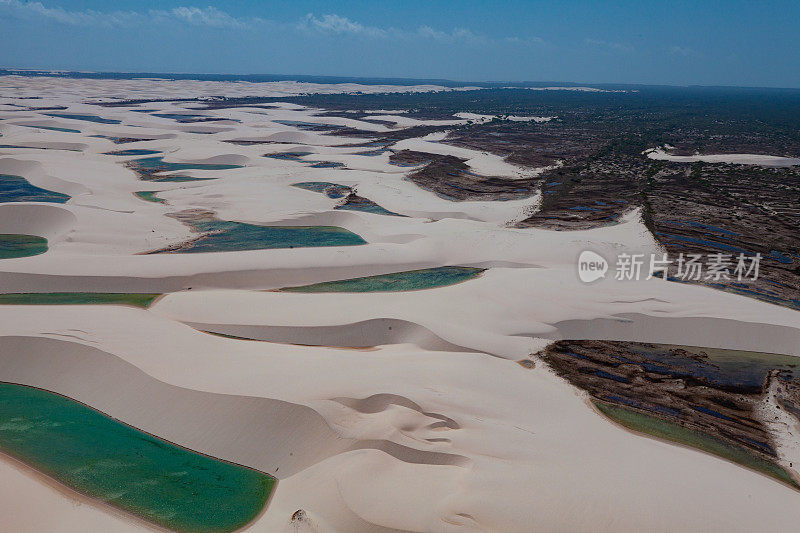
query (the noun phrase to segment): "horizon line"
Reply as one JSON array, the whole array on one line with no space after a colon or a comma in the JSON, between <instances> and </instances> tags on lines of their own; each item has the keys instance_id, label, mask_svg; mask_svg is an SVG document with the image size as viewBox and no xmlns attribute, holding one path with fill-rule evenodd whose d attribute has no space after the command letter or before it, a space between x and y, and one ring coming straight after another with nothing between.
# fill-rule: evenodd
<instances>
[{"instance_id":1,"label":"horizon line","mask_svg":"<svg viewBox=\"0 0 800 533\"><path fill-rule=\"evenodd\" d=\"M366 82L370 81L374 83L362 83L368 85L378 82L401 82L405 85L411 85L407 82L423 82L427 84L448 84L456 86L467 86L471 84L497 85L508 84L523 86L548 87L552 86L575 87L589 86L604 87L700 88L716 89L760 89L798 91L800 87L748 85L720 85L620 82L559 81L551 80L540 81L528 80L459 80L443 78L353 75L253 73L164 72L142 70L132 71L52 69L28 67L12 67L0 66L0 76L12 75L16 74L45 77L50 74L72 75L76 77L85 76L95 76L102 80L104 75L123 75L147 77L162 77L166 79L178 76L188 79L196 79L203 82L199 77L227 77L231 78L258 77L286 78L278 81L290 81L303 78L318 78L336 80L360 80Z\"/></svg>"}]
</instances>

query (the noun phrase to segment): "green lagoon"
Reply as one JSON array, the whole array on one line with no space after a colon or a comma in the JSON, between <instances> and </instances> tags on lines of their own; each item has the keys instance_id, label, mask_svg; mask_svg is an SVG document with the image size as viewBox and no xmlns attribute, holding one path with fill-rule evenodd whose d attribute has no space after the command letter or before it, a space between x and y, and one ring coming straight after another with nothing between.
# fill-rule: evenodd
<instances>
[{"instance_id":1,"label":"green lagoon","mask_svg":"<svg viewBox=\"0 0 800 533\"><path fill-rule=\"evenodd\" d=\"M264 226L230 221L208 220L200 220L189 223L197 232L207 232L207 234L175 251L177 253L189 253L239 251L284 248L343 246L361 245L367 243L360 236L343 228L334 226Z\"/></svg>"},{"instance_id":2,"label":"green lagoon","mask_svg":"<svg viewBox=\"0 0 800 533\"><path fill-rule=\"evenodd\" d=\"M275 479L263 473L194 452L140 431L69 398L36 388L0 382L0 450L75 490L160 526L176 531L210 533L229 532L240 528L252 521L264 507L275 484Z\"/></svg>"},{"instance_id":3,"label":"green lagoon","mask_svg":"<svg viewBox=\"0 0 800 533\"><path fill-rule=\"evenodd\" d=\"M165 204L166 202L165 200L157 197L156 194L161 191L139 191L134 193L137 197L143 200L155 203L160 203Z\"/></svg>"},{"instance_id":4,"label":"green lagoon","mask_svg":"<svg viewBox=\"0 0 800 533\"><path fill-rule=\"evenodd\" d=\"M46 252L48 248L47 243L47 239L38 236L21 234L0 234L0 259L4 259L24 257L38 255Z\"/></svg>"},{"instance_id":5,"label":"green lagoon","mask_svg":"<svg viewBox=\"0 0 800 533\"><path fill-rule=\"evenodd\" d=\"M49 292L45 293L0 293L0 305L76 305L119 304L147 308L161 294L157 293L102 293L80 292Z\"/></svg>"},{"instance_id":6,"label":"green lagoon","mask_svg":"<svg viewBox=\"0 0 800 533\"><path fill-rule=\"evenodd\" d=\"M388 292L416 290L447 286L463 282L478 277L485 269L457 266L442 267L416 270L327 282L281 289L282 291L291 292L317 293L324 292Z\"/></svg>"},{"instance_id":7,"label":"green lagoon","mask_svg":"<svg viewBox=\"0 0 800 533\"><path fill-rule=\"evenodd\" d=\"M198 178L186 176L174 175L167 175L165 176L161 173L185 170L226 170L238 168L242 168L242 165L198 163L183 163L163 162L163 156L143 158L127 161L126 163L130 168L139 174L140 179L148 181L182 182L208 180L216 178Z\"/></svg>"},{"instance_id":8,"label":"green lagoon","mask_svg":"<svg viewBox=\"0 0 800 533\"><path fill-rule=\"evenodd\" d=\"M0 174L0 202L41 202L64 203L70 199L69 195L60 193L37 187L28 182L25 178L19 176Z\"/></svg>"},{"instance_id":9,"label":"green lagoon","mask_svg":"<svg viewBox=\"0 0 800 533\"><path fill-rule=\"evenodd\" d=\"M781 467L754 454L739 446L733 445L724 440L706 432L685 427L673 422L649 415L639 411L618 406L599 401L592 402L607 417L627 428L659 438L695 448L752 469L772 477L795 488L800 488L788 473Z\"/></svg>"}]
</instances>

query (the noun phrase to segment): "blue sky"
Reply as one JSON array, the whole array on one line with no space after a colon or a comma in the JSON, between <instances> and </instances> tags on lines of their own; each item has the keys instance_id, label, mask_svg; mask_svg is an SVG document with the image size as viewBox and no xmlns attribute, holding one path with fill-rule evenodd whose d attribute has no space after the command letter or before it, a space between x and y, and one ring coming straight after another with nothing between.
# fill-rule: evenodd
<instances>
[{"instance_id":1,"label":"blue sky","mask_svg":"<svg viewBox=\"0 0 800 533\"><path fill-rule=\"evenodd\" d=\"M642 83L800 87L800 0L656 1L452 1L448 0L322 1L182 0L178 1L120 0L113 2L94 0L0 0L0 67L109 71L336 75L347 76L437 78L482 81L567 81L593 83Z\"/></svg>"}]
</instances>

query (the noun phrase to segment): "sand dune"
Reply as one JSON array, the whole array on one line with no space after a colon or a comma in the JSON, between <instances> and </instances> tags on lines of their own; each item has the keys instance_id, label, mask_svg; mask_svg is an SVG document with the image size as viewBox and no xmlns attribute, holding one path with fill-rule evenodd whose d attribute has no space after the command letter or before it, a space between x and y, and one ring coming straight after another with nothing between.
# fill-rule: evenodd
<instances>
[{"instance_id":1,"label":"sand dune","mask_svg":"<svg viewBox=\"0 0 800 533\"><path fill-rule=\"evenodd\" d=\"M76 196L88 192L87 188L79 183L67 181L46 173L41 164L37 161L7 157L0 159L0 173L4 174L22 176L32 184L37 186L73 196Z\"/></svg>"},{"instance_id":2,"label":"sand dune","mask_svg":"<svg viewBox=\"0 0 800 533\"><path fill-rule=\"evenodd\" d=\"M0 305L0 379L42 387L75 398L137 427L190 448L275 474L281 480L266 512L248 529L254 531L635 531L795 529L800 517L797 492L771 479L700 452L631 434L598 415L578 392L536 360L536 352L554 340L610 338L799 354L800 328L796 311L700 286L653 280L579 282L575 261L586 248L610 257L623 252L656 253L661 251L634 209L613 226L569 232L509 226L541 205L541 194L508 202L448 201L406 179L413 167L391 166L387 150L410 149L464 158L474 171L486 176L527 177L540 171L510 164L499 156L444 144L445 133L398 141L378 155L364 155L364 139L301 129L297 122L322 123L380 133L411 125L450 125L403 116L403 110L383 110L363 119L322 115L326 111L278 101L273 108L194 109L203 103L160 99L291 95L313 92L443 91L434 85L413 87L152 80L92 80L0 77L6 103L65 105L64 118L0 108L3 143L51 148L80 145L82 152L19 149L0 159L0 173L24 177L33 185L72 196L66 204L22 203L0 205L0 233L28 233L48 238L49 250L38 256L0 260L0 292L127 292L166 293L147 310L111 305ZM30 472L0 461L1 508L16 530L121 531L146 527L99 506L79 505ZM180 212L203 213L221 220L268 226L338 226L364 238L366 245L147 255L201 236L174 216ZM274 289L441 266L488 267L480 277L440 288L386 293L288 293ZM209 181L143 181L128 162L153 155L113 155L128 149L157 151L168 162L238 165L242 168L173 170L169 174ZM344 200L292 186L309 180L339 184L401 217L337 209ZM184 124L169 116L195 113L222 121ZM97 106L121 98L158 99L141 105ZM291 151L311 153L283 159L263 155ZM341 163L345 168L314 168L317 161ZM460 115L452 125L492 116ZM134 195L156 190L160 204ZM48 130L44 127L76 129L79 133ZM548 117L507 117L538 121Z\"/></svg>"},{"instance_id":3,"label":"sand dune","mask_svg":"<svg viewBox=\"0 0 800 533\"><path fill-rule=\"evenodd\" d=\"M34 235L47 238L49 243L53 243L70 231L76 223L76 217L67 209L45 204L0 204L0 224L3 233L12 233Z\"/></svg>"},{"instance_id":4,"label":"sand dune","mask_svg":"<svg viewBox=\"0 0 800 533\"><path fill-rule=\"evenodd\" d=\"M74 151L82 151L87 148L88 145L81 143L76 143L53 141L30 141L17 145L12 145L2 148L3 151L13 151L31 149L57 150Z\"/></svg>"},{"instance_id":5,"label":"sand dune","mask_svg":"<svg viewBox=\"0 0 800 533\"><path fill-rule=\"evenodd\" d=\"M784 167L800 165L800 159L780 156L753 154L710 154L676 155L670 154L662 148L653 148L645 152L647 157L651 159L690 163L693 162L720 163L754 165L769 167Z\"/></svg>"},{"instance_id":6,"label":"sand dune","mask_svg":"<svg viewBox=\"0 0 800 533\"><path fill-rule=\"evenodd\" d=\"M557 333L552 339L601 340L608 339L660 343L674 343L680 338L682 344L692 346L710 346L721 348L797 355L800 356L800 329L797 324L787 325L753 322L713 317L672 317L654 316L636 313L623 313L610 318L597 318L589 320L571 320L555 323Z\"/></svg>"},{"instance_id":7,"label":"sand dune","mask_svg":"<svg viewBox=\"0 0 800 533\"><path fill-rule=\"evenodd\" d=\"M436 335L426 328L415 323L396 319L377 318L354 323L331 326L310 326L304 327L288 326L220 324L212 324L193 322L185 322L196 329L233 336L281 343L322 346L355 347L369 347L388 344L411 343L429 350L458 351L470 351L466 348L449 343Z\"/></svg>"},{"instance_id":8,"label":"sand dune","mask_svg":"<svg viewBox=\"0 0 800 533\"><path fill-rule=\"evenodd\" d=\"M757 507L789 521L797 519L785 511L797 495L771 480L694 451L632 436L596 416L566 385L543 369L525 370L512 361L472 354L424 352L404 344L367 352L281 345L216 338L176 326L172 321L151 317L151 313L130 309L19 308L2 310L1 334L39 330L31 316L47 320L49 335L72 334L80 342L102 342L109 350L153 376L182 387L218 393L272 398L312 405L341 436L367 441L389 437L406 450L413 447L469 458L470 466L422 465L371 448L338 454L282 480L270 509L256 526L272 530L288 522L297 509L305 509L313 519L333 530L379 530L376 526L416 531L469 527L493 530L524 530L530 522L545 517L588 531L603 508L619 504L620 494L595 491L614 471L645 488L624 497L634 509L655 498L664 503L647 516L634 512L616 513L608 528L637 529L657 523L687 525L708 519L707 506L725 507L727 519L715 524L742 531L755 526L750 497L758 494ZM375 478L377 465L386 474L387 492L364 492L364 480ZM520 483L549 487L559 497L533 498L518 489ZM578 502L593 502L597 510L577 514L571 511ZM404 517L395 513L397 502L405 501L416 510ZM699 492L686 492L685 481L689 476ZM137 333L142 327L153 333L147 343ZM735 488L745 483L754 489L746 494ZM588 481L577 486L570 481L576 475ZM717 485L720 478L727 480L723 492ZM555 421L551 414L554 408L561 414ZM543 528L553 527L556 522L543 522ZM538 407L520 410L521 404ZM305 386L296 386L301 375Z\"/></svg>"},{"instance_id":9,"label":"sand dune","mask_svg":"<svg viewBox=\"0 0 800 533\"><path fill-rule=\"evenodd\" d=\"M73 398L139 429L166 439L185 447L282 477L295 473L353 445L334 434L319 415L307 407L271 399L215 394L172 386L156 380L115 356L92 347L65 340L31 337L1 337L0 342L0 380L38 387Z\"/></svg>"}]
</instances>

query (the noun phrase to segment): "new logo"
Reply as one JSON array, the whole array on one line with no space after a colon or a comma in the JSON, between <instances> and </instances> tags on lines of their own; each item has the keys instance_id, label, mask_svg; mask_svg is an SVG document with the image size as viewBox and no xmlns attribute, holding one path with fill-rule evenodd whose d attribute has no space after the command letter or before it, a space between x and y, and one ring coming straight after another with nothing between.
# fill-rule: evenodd
<instances>
[{"instance_id":1,"label":"new logo","mask_svg":"<svg viewBox=\"0 0 800 533\"><path fill-rule=\"evenodd\" d=\"M585 283L590 283L604 277L608 269L608 262L600 255L590 250L586 250L580 253L578 261L578 274L581 281Z\"/></svg>"}]
</instances>

